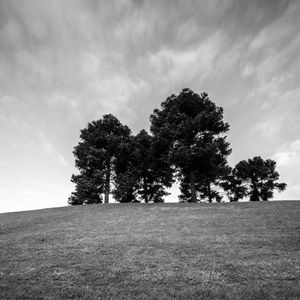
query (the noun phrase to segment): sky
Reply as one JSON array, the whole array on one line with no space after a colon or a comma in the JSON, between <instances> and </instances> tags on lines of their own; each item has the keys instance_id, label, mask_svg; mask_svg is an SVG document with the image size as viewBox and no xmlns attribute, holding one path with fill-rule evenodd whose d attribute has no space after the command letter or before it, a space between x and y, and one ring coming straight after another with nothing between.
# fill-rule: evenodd
<instances>
[{"instance_id":1,"label":"sky","mask_svg":"<svg viewBox=\"0 0 300 300\"><path fill-rule=\"evenodd\" d=\"M67 205L67 200L74 187L69 179L76 170L74 166L73 147L78 144L80 131L91 121L99 119L105 114L112 113L136 135L142 128L149 130L149 115L169 96L187 87L198 93L207 92L211 100L224 108L224 120L231 125L227 136L232 148L229 163L232 167L241 160L259 156L276 160L281 181L288 184L287 191L275 195L275 199L300 199L300 191L300 1L270 0L206 0L151 0L86 1L68 0L0 0L0 212L43 208ZM173 191L171 198L177 200L177 194Z\"/></svg>"}]
</instances>

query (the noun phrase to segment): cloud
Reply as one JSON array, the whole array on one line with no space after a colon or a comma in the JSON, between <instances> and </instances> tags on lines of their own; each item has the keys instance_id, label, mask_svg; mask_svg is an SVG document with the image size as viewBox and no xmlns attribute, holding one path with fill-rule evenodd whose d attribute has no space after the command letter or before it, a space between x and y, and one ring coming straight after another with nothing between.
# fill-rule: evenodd
<instances>
[{"instance_id":1,"label":"cloud","mask_svg":"<svg viewBox=\"0 0 300 300\"><path fill-rule=\"evenodd\" d=\"M277 164L279 173L282 181L288 183L288 187L285 193L285 199L300 199L300 185L299 181L300 173L300 139L297 139L291 142L283 144L274 154L271 158L277 162ZM275 196L279 199L281 198L280 194Z\"/></svg>"},{"instance_id":2,"label":"cloud","mask_svg":"<svg viewBox=\"0 0 300 300\"><path fill-rule=\"evenodd\" d=\"M165 48L162 49L156 53L150 53L146 59L147 60L152 74L154 73L156 78L165 82L176 82L181 81L183 77L186 81L190 81L197 76L199 80L203 79L206 76L213 70L213 65L216 58L220 51L220 46L222 38L220 33L218 32L204 41L204 42L193 48L184 50L177 50Z\"/></svg>"},{"instance_id":3,"label":"cloud","mask_svg":"<svg viewBox=\"0 0 300 300\"><path fill-rule=\"evenodd\" d=\"M259 134L263 137L275 141L281 141L281 143L285 143L298 137L300 122L300 105L299 101L300 93L300 88L292 89L283 88L279 83L280 79L272 81L262 89L258 89L256 96L252 96L249 100L255 101L256 97L259 97L258 103L262 103L261 107L263 112L260 117L259 121L255 121L258 123L251 129L250 135Z\"/></svg>"},{"instance_id":4,"label":"cloud","mask_svg":"<svg viewBox=\"0 0 300 300\"><path fill-rule=\"evenodd\" d=\"M278 152L277 152L273 155L273 159L276 160L279 166L283 167L294 166L292 167L299 166L300 168L300 139L298 139L290 143L286 144L282 146L281 147Z\"/></svg>"},{"instance_id":5,"label":"cloud","mask_svg":"<svg viewBox=\"0 0 300 300\"><path fill-rule=\"evenodd\" d=\"M300 95L299 83L299 77L300 55L296 45L300 44L300 37L298 29L300 25L300 18L296 11L300 8L298 1L291 1L279 17L272 22L261 28L249 43L248 49L245 53L248 62L244 67L242 73L244 75L251 87L244 101L252 105L257 106L258 113L253 116L252 120L255 125L249 132L250 135L260 133L261 137L266 138L271 142L273 147L276 146L275 142L287 143L296 138L298 134L296 129L299 125L300 120L299 116L300 110L300 105L298 100ZM281 157L282 161L287 161L290 154L285 153L285 158Z\"/></svg>"},{"instance_id":6,"label":"cloud","mask_svg":"<svg viewBox=\"0 0 300 300\"><path fill-rule=\"evenodd\" d=\"M255 66L258 78L262 82L273 78L275 75L280 77L282 72L278 73L279 70L286 72L289 70L293 70L299 63L299 55L296 45L299 44L300 38L298 31L298 27L300 24L300 18L297 11L300 7L299 2L296 1L290 5L279 19L263 28L251 42L249 46L248 55L260 55L261 59L258 59L258 64Z\"/></svg>"},{"instance_id":7,"label":"cloud","mask_svg":"<svg viewBox=\"0 0 300 300\"><path fill-rule=\"evenodd\" d=\"M247 101L252 101L259 105L264 109L269 109L277 102L282 101L286 101L286 94L292 89L298 89L298 83L300 60L300 56L297 46L300 42L300 37L298 29L300 25L300 18L297 12L300 7L299 2L294 1L284 10L279 18L263 27L253 38L250 42L247 50L244 55L251 64L247 63L243 70L242 74L246 77L253 75L255 85L247 97Z\"/></svg>"},{"instance_id":8,"label":"cloud","mask_svg":"<svg viewBox=\"0 0 300 300\"><path fill-rule=\"evenodd\" d=\"M277 153L273 156L273 158L277 163L280 166L287 167L285 166L290 166L294 163L297 156L297 153L293 151L289 151L285 152L281 152Z\"/></svg>"},{"instance_id":9,"label":"cloud","mask_svg":"<svg viewBox=\"0 0 300 300\"><path fill-rule=\"evenodd\" d=\"M27 149L36 149L37 143L41 145L44 153L50 156L58 161L60 165L67 166L68 162L64 157L53 145L40 128L42 123L39 119L39 115L32 110L30 102L20 100L19 98L12 96L5 96L0 99L1 109L0 122L2 122L2 128L6 128L7 135L6 139L10 139L16 146L24 150ZM62 97L54 97L58 101L62 101Z\"/></svg>"},{"instance_id":10,"label":"cloud","mask_svg":"<svg viewBox=\"0 0 300 300\"><path fill-rule=\"evenodd\" d=\"M245 78L246 77L253 75L255 72L255 70L253 66L248 64L244 67L242 74Z\"/></svg>"},{"instance_id":11,"label":"cloud","mask_svg":"<svg viewBox=\"0 0 300 300\"><path fill-rule=\"evenodd\" d=\"M251 132L252 137L253 136L258 134L267 139L273 140L278 138L278 135L281 124L280 119L276 119L278 120L267 120L257 124L254 126Z\"/></svg>"},{"instance_id":12,"label":"cloud","mask_svg":"<svg viewBox=\"0 0 300 300\"><path fill-rule=\"evenodd\" d=\"M62 166L65 167L69 165L68 161L65 158L50 142L48 138L40 131L37 131L37 136L45 153L51 157L56 161Z\"/></svg>"},{"instance_id":13,"label":"cloud","mask_svg":"<svg viewBox=\"0 0 300 300\"><path fill-rule=\"evenodd\" d=\"M273 49L281 49L286 48L287 44L282 44L282 40L288 43L293 43L294 41L289 39L291 35L298 36L297 25L300 21L299 14L296 12L299 8L299 1L287 1L285 9L281 9L281 16L260 29L259 33L255 37L252 41L249 46L249 51L259 51L271 53ZM281 6L277 6L278 9Z\"/></svg>"}]
</instances>

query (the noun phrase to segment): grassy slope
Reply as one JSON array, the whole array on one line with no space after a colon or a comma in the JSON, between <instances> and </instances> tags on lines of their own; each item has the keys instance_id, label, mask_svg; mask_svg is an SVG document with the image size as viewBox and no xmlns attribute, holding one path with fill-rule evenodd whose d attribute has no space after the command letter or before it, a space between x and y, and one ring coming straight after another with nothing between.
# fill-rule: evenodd
<instances>
[{"instance_id":1,"label":"grassy slope","mask_svg":"<svg viewBox=\"0 0 300 300\"><path fill-rule=\"evenodd\" d=\"M300 273L300 202L284 202L221 204L168 204L150 205L132 204L90 205L78 207L71 207L16 213L0 214L0 299L55 299L68 298L157 299L175 298L184 299L202 298L242 299L255 298L268 299L297 298L300 293L299 285Z\"/></svg>"}]
</instances>

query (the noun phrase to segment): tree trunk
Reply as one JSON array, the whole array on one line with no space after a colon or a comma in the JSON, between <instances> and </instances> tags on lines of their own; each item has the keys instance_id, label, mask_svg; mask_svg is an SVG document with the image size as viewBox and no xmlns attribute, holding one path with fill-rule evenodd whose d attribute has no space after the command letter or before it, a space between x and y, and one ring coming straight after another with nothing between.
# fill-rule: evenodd
<instances>
[{"instance_id":1,"label":"tree trunk","mask_svg":"<svg viewBox=\"0 0 300 300\"><path fill-rule=\"evenodd\" d=\"M144 199L145 203L148 203L149 201L148 192L146 180L147 179L143 178L143 183L144 195Z\"/></svg>"},{"instance_id":2,"label":"tree trunk","mask_svg":"<svg viewBox=\"0 0 300 300\"><path fill-rule=\"evenodd\" d=\"M259 197L259 193L257 188L254 188L253 191L252 195L250 197L250 201L260 201Z\"/></svg>"},{"instance_id":3,"label":"tree trunk","mask_svg":"<svg viewBox=\"0 0 300 300\"><path fill-rule=\"evenodd\" d=\"M110 159L107 163L106 179L105 184L105 199L104 203L109 203L110 186L110 180L111 170Z\"/></svg>"},{"instance_id":4,"label":"tree trunk","mask_svg":"<svg viewBox=\"0 0 300 300\"><path fill-rule=\"evenodd\" d=\"M191 172L190 175L190 179L191 195L191 202L196 203L197 201L196 195L195 182L195 177L194 172Z\"/></svg>"},{"instance_id":5,"label":"tree trunk","mask_svg":"<svg viewBox=\"0 0 300 300\"><path fill-rule=\"evenodd\" d=\"M252 182L253 189L252 193L250 197L250 201L260 201L259 197L259 193L257 185L255 181L253 179Z\"/></svg>"},{"instance_id":6,"label":"tree trunk","mask_svg":"<svg viewBox=\"0 0 300 300\"><path fill-rule=\"evenodd\" d=\"M208 191L209 204L210 203L212 203L211 189L209 181L207 185Z\"/></svg>"}]
</instances>

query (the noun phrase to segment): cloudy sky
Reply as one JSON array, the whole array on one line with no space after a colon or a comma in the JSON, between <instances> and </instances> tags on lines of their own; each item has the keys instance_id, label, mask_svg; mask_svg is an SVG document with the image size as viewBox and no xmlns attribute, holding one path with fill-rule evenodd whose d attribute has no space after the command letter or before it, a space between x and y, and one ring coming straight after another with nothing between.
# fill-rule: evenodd
<instances>
[{"instance_id":1,"label":"cloudy sky","mask_svg":"<svg viewBox=\"0 0 300 300\"><path fill-rule=\"evenodd\" d=\"M149 129L149 115L169 95L188 87L199 93L205 91L216 104L224 107L224 117L231 127L228 138L233 149L229 162L232 166L241 160L258 155L276 160L282 181L288 184L288 190L276 196L277 199L299 199L300 195L300 26L300 1L252 0L219 0L196 1L190 0L154 0L150 1L136 0L101 1L53 0L0 0L0 212L67 205L67 199L73 188L70 177L75 170L72 150L79 140L79 132L89 121L101 118L103 114L112 113L136 133L143 128Z\"/></svg>"}]
</instances>

